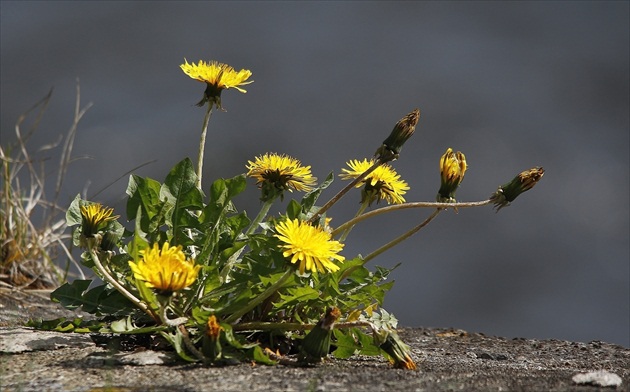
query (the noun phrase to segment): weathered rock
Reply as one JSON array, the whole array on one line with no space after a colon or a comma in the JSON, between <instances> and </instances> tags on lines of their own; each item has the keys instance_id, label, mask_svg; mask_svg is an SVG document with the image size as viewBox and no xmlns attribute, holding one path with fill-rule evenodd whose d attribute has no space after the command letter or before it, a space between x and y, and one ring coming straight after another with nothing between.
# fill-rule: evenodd
<instances>
[{"instance_id":1,"label":"weathered rock","mask_svg":"<svg viewBox=\"0 0 630 392\"><path fill-rule=\"evenodd\" d=\"M62 348L82 348L95 345L88 335L81 334L38 331L28 328L2 328L0 331L0 353L11 354L33 351L44 350L54 350Z\"/></svg>"},{"instance_id":2,"label":"weathered rock","mask_svg":"<svg viewBox=\"0 0 630 392\"><path fill-rule=\"evenodd\" d=\"M0 344L4 353L0 355L0 391L84 391L107 390L142 391L283 391L360 391L365 392L388 391L483 391L496 390L523 391L594 391L610 381L593 382L597 379L591 376L589 384L573 381L576 375L602 369L620 378L622 383L608 386L618 391L630 391L630 349L601 342L584 343L555 340L507 339L459 330L428 328L401 328L398 335L410 346L412 356L419 366L417 371L395 370L384 358L355 356L347 360L330 359L315 367L305 368L243 364L225 367L212 367L172 360L170 353L145 351L130 353L114 352L90 342L87 335L35 331L19 328L20 322L14 318L3 318L3 310L16 310L6 306L0 309L0 317L6 327L0 329ZM22 306L20 321L30 317L60 318L60 312L45 306ZM17 350L16 332L33 338L19 345L36 351Z\"/></svg>"}]
</instances>

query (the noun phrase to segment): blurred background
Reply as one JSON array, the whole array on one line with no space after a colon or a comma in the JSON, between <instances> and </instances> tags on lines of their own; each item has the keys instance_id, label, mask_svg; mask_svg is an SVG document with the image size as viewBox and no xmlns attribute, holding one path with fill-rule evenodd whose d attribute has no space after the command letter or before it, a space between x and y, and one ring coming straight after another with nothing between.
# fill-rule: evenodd
<instances>
[{"instance_id":1,"label":"blurred background","mask_svg":"<svg viewBox=\"0 0 630 392\"><path fill-rule=\"evenodd\" d=\"M390 276L396 283L384 306L406 326L451 327L509 338L551 338L582 341L601 340L630 347L629 186L629 2L496 2L35 2L1 1L1 138L3 147L15 141L14 126L19 116L54 88L51 104L29 144L34 149L58 140L71 126L79 78L82 105L93 104L81 121L73 153L78 160L70 166L60 202L68 204L81 191L90 197L108 185L94 200L113 206L123 216L128 171L152 161L133 172L162 181L172 166L186 156L195 161L204 110L193 105L201 99L205 85L187 77L178 67L183 61L216 60L254 72L246 95L228 89L222 96L226 112L213 112L203 171L206 191L213 179L244 173L246 161L266 152L286 153L312 166L313 174L323 180L331 170L337 175L348 160L370 157L399 119L418 106L423 113L415 134L393 166L412 188L405 196L408 201L433 201L439 186L438 160L448 147L464 152L470 167L456 197L461 201L481 201L522 170L541 165L547 171L540 183L498 214L488 207L443 213L420 233L370 263L390 267L402 263ZM422 221L431 211L409 210L368 221L354 229L343 252L346 257L368 253ZM338 226L353 215L359 205L359 192L347 196L329 212ZM252 180L247 191L236 199L237 206L253 217L259 209L258 193ZM343 186L338 178L323 196L322 203ZM50 159L52 171L60 157L43 152L38 156Z\"/></svg>"}]
</instances>

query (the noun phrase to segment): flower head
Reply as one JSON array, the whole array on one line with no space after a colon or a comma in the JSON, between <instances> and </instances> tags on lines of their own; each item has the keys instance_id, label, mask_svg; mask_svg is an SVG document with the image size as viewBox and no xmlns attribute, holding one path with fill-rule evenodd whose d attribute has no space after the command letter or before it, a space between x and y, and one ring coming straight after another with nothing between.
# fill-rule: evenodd
<instances>
[{"instance_id":1,"label":"flower head","mask_svg":"<svg viewBox=\"0 0 630 392\"><path fill-rule=\"evenodd\" d=\"M189 64L186 59L184 64L179 66L187 76L207 84L204 96L197 106L202 106L207 102L221 109L221 92L226 89L234 88L243 93L247 91L239 87L254 82L246 80L253 74L250 70L243 69L236 71L232 66L214 61L205 62L201 60L196 64Z\"/></svg>"},{"instance_id":2,"label":"flower head","mask_svg":"<svg viewBox=\"0 0 630 392\"><path fill-rule=\"evenodd\" d=\"M99 202L87 205L81 205L80 210L82 218L82 234L86 237L92 237L107 225L108 222L115 220L120 216L112 216L113 208L109 208L103 207Z\"/></svg>"},{"instance_id":3,"label":"flower head","mask_svg":"<svg viewBox=\"0 0 630 392\"><path fill-rule=\"evenodd\" d=\"M527 191L534 187L539 180L543 177L544 173L543 167L534 167L519 174L508 183L501 186L498 189L490 198L495 205L497 212L502 208L507 206L522 193Z\"/></svg>"},{"instance_id":4,"label":"flower head","mask_svg":"<svg viewBox=\"0 0 630 392\"><path fill-rule=\"evenodd\" d=\"M302 275L307 271L311 271L315 273L328 271L333 272L340 269L332 260L342 262L346 259L337 253L343 249L343 244L337 241L331 239L331 234L318 227L315 227L306 222L302 222L296 219L291 221L290 219L276 224L276 236L283 243L279 246L283 249L283 256L288 259L293 264L299 263L299 270Z\"/></svg>"},{"instance_id":5,"label":"flower head","mask_svg":"<svg viewBox=\"0 0 630 392\"><path fill-rule=\"evenodd\" d=\"M262 195L261 200L266 201L271 200L278 196L282 198L284 190L310 191L317 179L311 175L310 166L302 166L300 161L285 155L280 155L273 153L268 153L262 156L256 157L254 162L249 161L247 166L248 171L247 175L256 179L258 185L262 191Z\"/></svg>"},{"instance_id":6,"label":"flower head","mask_svg":"<svg viewBox=\"0 0 630 392\"><path fill-rule=\"evenodd\" d=\"M187 287L193 284L196 279L201 266L195 265L193 260L187 260L181 246L174 247L170 247L168 242L164 242L161 250L156 242L152 247L141 251L142 259L138 262L129 261L129 265L136 279L146 282L147 286L158 290L164 293L169 294Z\"/></svg>"},{"instance_id":7,"label":"flower head","mask_svg":"<svg viewBox=\"0 0 630 392\"><path fill-rule=\"evenodd\" d=\"M455 152L449 147L441 158L440 163L441 185L437 197L437 201L442 202L447 202L451 203L456 202L455 196L455 192L460 184L463 180L467 167L466 160L464 154L459 151Z\"/></svg>"},{"instance_id":8,"label":"flower head","mask_svg":"<svg viewBox=\"0 0 630 392\"><path fill-rule=\"evenodd\" d=\"M374 201L380 202L384 198L389 204L401 204L405 202L403 195L410 189L408 185L405 181L400 179L400 175L390 166L386 164L382 164L369 174L367 175L365 179L355 186L358 188L364 185L362 193L363 197L363 201L367 201L370 205ZM365 159L363 161L353 160L346 162L350 169L342 169L341 179L352 179L356 178L373 166L377 162Z\"/></svg>"},{"instance_id":9,"label":"flower head","mask_svg":"<svg viewBox=\"0 0 630 392\"><path fill-rule=\"evenodd\" d=\"M420 117L420 110L416 108L410 113L397 122L389 136L384 140L382 146L377 149L375 155L380 161L384 163L395 160L399 157L399 154L403 145L413 134Z\"/></svg>"},{"instance_id":10,"label":"flower head","mask_svg":"<svg viewBox=\"0 0 630 392\"><path fill-rule=\"evenodd\" d=\"M383 351L388 354L391 362L395 368L411 370L415 370L417 368L415 363L411 357L409 348L399 337L395 331L389 331L384 342L379 346Z\"/></svg>"}]
</instances>

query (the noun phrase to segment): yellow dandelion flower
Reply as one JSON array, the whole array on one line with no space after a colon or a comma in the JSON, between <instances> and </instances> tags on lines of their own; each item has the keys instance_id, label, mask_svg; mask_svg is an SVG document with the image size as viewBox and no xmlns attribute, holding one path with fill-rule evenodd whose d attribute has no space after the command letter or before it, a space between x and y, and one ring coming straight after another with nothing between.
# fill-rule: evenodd
<instances>
[{"instance_id":1,"label":"yellow dandelion flower","mask_svg":"<svg viewBox=\"0 0 630 392\"><path fill-rule=\"evenodd\" d=\"M288 259L293 264L299 263L299 270L302 275L307 271L318 272L333 272L340 269L332 260L343 262L346 258L338 254L343 248L343 244L337 241L331 239L330 233L304 222L296 220L287 220L276 225L276 230L278 234L274 235L283 243L279 245L283 250L283 256Z\"/></svg>"},{"instance_id":2,"label":"yellow dandelion flower","mask_svg":"<svg viewBox=\"0 0 630 392\"><path fill-rule=\"evenodd\" d=\"M193 284L196 279L201 266L195 265L193 260L187 260L181 246L174 247L170 247L168 242L164 242L161 250L157 243L141 252L142 259L137 263L130 261L129 265L136 279L144 281L148 287L156 289L164 293L169 293L183 289Z\"/></svg>"},{"instance_id":3,"label":"yellow dandelion flower","mask_svg":"<svg viewBox=\"0 0 630 392\"><path fill-rule=\"evenodd\" d=\"M441 202L455 202L455 192L460 184L463 180L467 167L466 160L464 154L459 151L455 152L449 147L441 158L440 163L441 185L436 199Z\"/></svg>"},{"instance_id":4,"label":"yellow dandelion flower","mask_svg":"<svg viewBox=\"0 0 630 392\"><path fill-rule=\"evenodd\" d=\"M249 70L243 69L236 71L232 66L215 61L205 62L201 60L196 64L189 64L185 58L185 63L179 66L187 76L207 84L203 99L197 105L202 106L207 102L221 109L221 92L226 89L233 88L243 93L247 92L241 86L249 84L254 81L246 81L253 73Z\"/></svg>"},{"instance_id":5,"label":"yellow dandelion flower","mask_svg":"<svg viewBox=\"0 0 630 392\"><path fill-rule=\"evenodd\" d=\"M257 179L257 185L262 189L262 195L261 200L266 201L271 200L278 196L282 198L284 190L310 191L317 180L311 173L310 166L302 166L300 161L289 156L269 153L255 158L255 162L249 161L246 167L248 170L247 176Z\"/></svg>"},{"instance_id":6,"label":"yellow dandelion flower","mask_svg":"<svg viewBox=\"0 0 630 392\"><path fill-rule=\"evenodd\" d=\"M81 205L80 210L82 217L82 234L86 237L92 237L110 221L116 220L119 216L112 216L113 208L103 207L99 202L87 205Z\"/></svg>"},{"instance_id":7,"label":"yellow dandelion flower","mask_svg":"<svg viewBox=\"0 0 630 392\"><path fill-rule=\"evenodd\" d=\"M364 186L363 194L364 202L366 199L370 204L375 200L378 202L384 198L389 204L401 204L405 202L403 195L410 189L406 181L400 179L400 175L390 166L385 164L379 166L372 172L361 182L356 185L357 188ZM353 179L358 177L374 165L375 161L365 159L362 161L356 160L352 160L346 163L351 169L342 169L341 179Z\"/></svg>"}]
</instances>

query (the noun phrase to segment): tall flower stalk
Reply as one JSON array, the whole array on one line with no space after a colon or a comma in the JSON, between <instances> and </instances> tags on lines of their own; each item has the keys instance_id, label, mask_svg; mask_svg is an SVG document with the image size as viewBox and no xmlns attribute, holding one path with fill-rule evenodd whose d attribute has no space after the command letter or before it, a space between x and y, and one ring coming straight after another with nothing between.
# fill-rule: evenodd
<instances>
[{"instance_id":1,"label":"tall flower stalk","mask_svg":"<svg viewBox=\"0 0 630 392\"><path fill-rule=\"evenodd\" d=\"M208 107L204 118L198 155L197 176L197 186L201 189L204 153L207 130L213 107L224 110L221 103L221 94L223 90L233 88L243 93L247 93L241 86L249 84L253 82L248 80L252 74L251 71L244 69L237 71L231 66L215 61L205 62L201 60L196 64L189 64L185 59L185 63L180 65L183 72L190 77L206 84L206 89L202 98L196 105L201 107L208 102Z\"/></svg>"}]
</instances>

